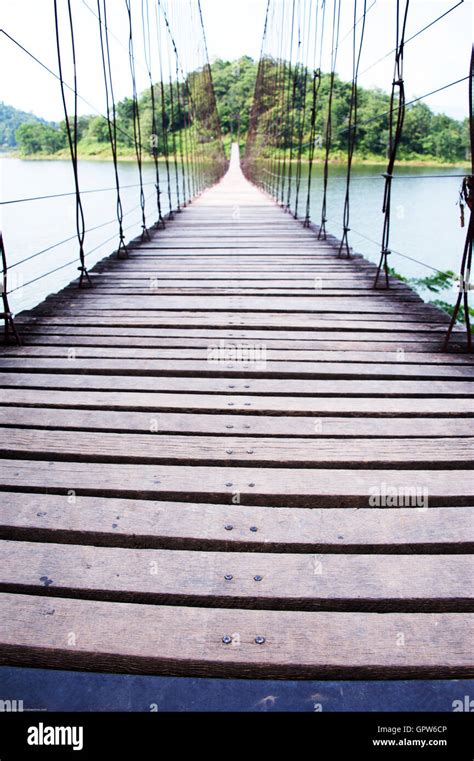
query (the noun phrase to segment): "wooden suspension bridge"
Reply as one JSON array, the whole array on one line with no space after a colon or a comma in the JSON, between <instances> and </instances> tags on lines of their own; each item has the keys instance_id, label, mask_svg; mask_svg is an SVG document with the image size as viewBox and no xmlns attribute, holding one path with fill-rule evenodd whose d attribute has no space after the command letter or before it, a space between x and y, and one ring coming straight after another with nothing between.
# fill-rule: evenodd
<instances>
[{"instance_id":1,"label":"wooden suspension bridge","mask_svg":"<svg viewBox=\"0 0 474 761\"><path fill-rule=\"evenodd\" d=\"M242 176L235 147L228 174L148 241L136 244L127 259L107 258L92 270L93 289L69 286L17 320L24 346L1 349L0 660L2 664L177 675L309 677L431 677L472 676L472 573L474 481L472 476L473 356L460 351L441 352L448 317L393 278L390 289L373 289L374 265L361 257L339 258L336 240L319 240Z\"/></svg>"}]
</instances>

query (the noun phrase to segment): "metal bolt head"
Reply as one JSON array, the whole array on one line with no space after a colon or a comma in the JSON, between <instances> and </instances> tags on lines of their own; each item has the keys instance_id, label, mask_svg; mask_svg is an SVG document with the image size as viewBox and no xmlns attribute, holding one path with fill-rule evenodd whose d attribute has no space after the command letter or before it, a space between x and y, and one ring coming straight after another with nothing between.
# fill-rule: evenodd
<instances>
[{"instance_id":1,"label":"metal bolt head","mask_svg":"<svg viewBox=\"0 0 474 761\"><path fill-rule=\"evenodd\" d=\"M232 641L232 637L228 635L224 635L222 638L222 642L227 645L231 643Z\"/></svg>"},{"instance_id":2,"label":"metal bolt head","mask_svg":"<svg viewBox=\"0 0 474 761\"><path fill-rule=\"evenodd\" d=\"M224 526L225 530L229 531L233 530L233 525L231 524L227 524Z\"/></svg>"},{"instance_id":3,"label":"metal bolt head","mask_svg":"<svg viewBox=\"0 0 474 761\"><path fill-rule=\"evenodd\" d=\"M262 576L257 574L253 577L256 582L258 582L262 580L263 578Z\"/></svg>"},{"instance_id":4,"label":"metal bolt head","mask_svg":"<svg viewBox=\"0 0 474 761\"><path fill-rule=\"evenodd\" d=\"M231 482L227 482L226 485L228 487L232 487L233 484Z\"/></svg>"},{"instance_id":5,"label":"metal bolt head","mask_svg":"<svg viewBox=\"0 0 474 761\"><path fill-rule=\"evenodd\" d=\"M265 637L259 635L255 637L255 643L259 645L264 644L265 642Z\"/></svg>"},{"instance_id":6,"label":"metal bolt head","mask_svg":"<svg viewBox=\"0 0 474 761\"><path fill-rule=\"evenodd\" d=\"M252 532L257 532L258 530L256 526L251 526L249 530Z\"/></svg>"},{"instance_id":7,"label":"metal bolt head","mask_svg":"<svg viewBox=\"0 0 474 761\"><path fill-rule=\"evenodd\" d=\"M226 574L224 577L226 581L229 581L233 579L233 575L231 574Z\"/></svg>"}]
</instances>

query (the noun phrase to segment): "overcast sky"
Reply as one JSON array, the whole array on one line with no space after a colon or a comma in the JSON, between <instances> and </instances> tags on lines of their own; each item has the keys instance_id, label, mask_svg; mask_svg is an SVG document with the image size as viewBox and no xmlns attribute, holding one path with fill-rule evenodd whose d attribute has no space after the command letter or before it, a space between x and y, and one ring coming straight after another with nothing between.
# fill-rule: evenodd
<instances>
[{"instance_id":1,"label":"overcast sky","mask_svg":"<svg viewBox=\"0 0 474 761\"><path fill-rule=\"evenodd\" d=\"M442 20L405 47L405 79L408 98L416 97L468 74L473 25L471 0L466 0ZM201 0L210 58L234 59L244 54L259 58L267 0ZM16 47L2 34L0 40L2 75L0 99L9 104L51 120L62 119L62 110L58 82ZM15 38L48 66L57 71L54 30L53 0L1 0L1 27ZM97 21L82 0L72 0L77 39L79 91L99 111L104 111L104 97L98 45ZM367 15L366 34L361 72L394 47L394 0L377 0ZM114 83L118 99L130 93L130 77L126 47L128 43L124 0L108 0L110 30L123 42L113 41ZM407 38L455 4L457 0L412 0L408 18ZM434 95L426 101L434 110L442 110L458 119L467 116L468 88L466 82ZM350 79L351 63L351 35L353 0L342 0L341 39L337 71L343 78ZM390 89L394 58L390 56L361 75L360 84ZM167 0L177 17L197 0ZM147 86L146 71L140 61L137 70L139 90ZM92 113L90 107L81 102L80 113ZM86 0L92 9L96 9L96 0ZM131 0L138 11L141 0ZM60 0L60 4L66 9L66 0Z\"/></svg>"}]
</instances>

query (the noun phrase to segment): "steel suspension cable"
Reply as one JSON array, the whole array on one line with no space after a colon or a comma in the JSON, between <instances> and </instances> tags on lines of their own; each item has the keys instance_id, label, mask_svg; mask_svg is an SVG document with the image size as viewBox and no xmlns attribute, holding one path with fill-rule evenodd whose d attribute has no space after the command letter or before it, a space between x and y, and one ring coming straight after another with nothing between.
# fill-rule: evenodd
<instances>
[{"instance_id":1,"label":"steel suspension cable","mask_svg":"<svg viewBox=\"0 0 474 761\"><path fill-rule=\"evenodd\" d=\"M168 130L168 119L166 107L164 82L163 77L163 66L162 43L160 23L161 11L161 1L157 0L157 4L155 7L155 16L157 29L159 57L160 79L161 116L161 121L163 148L167 178L167 190L169 206L169 211L168 218L173 219L173 208L171 190L171 183L169 159Z\"/></svg>"},{"instance_id":2,"label":"steel suspension cable","mask_svg":"<svg viewBox=\"0 0 474 761\"><path fill-rule=\"evenodd\" d=\"M471 52L469 75L469 117L471 160L471 174L464 179L462 191L463 197L469 209L469 219L463 251L460 269L459 290L448 330L445 338L444 349L448 348L452 332L460 311L462 303L466 328L467 347L468 351L472 351L472 334L470 318L469 297L471 271L474 231L474 45Z\"/></svg>"},{"instance_id":3,"label":"steel suspension cable","mask_svg":"<svg viewBox=\"0 0 474 761\"><path fill-rule=\"evenodd\" d=\"M308 30L308 38L307 43L304 47L303 60L303 64L304 68L302 94L303 102L302 113L300 112L300 119L298 127L298 146L297 157L296 180L295 205L294 212L294 218L298 219L299 196L301 183L302 169L302 152L303 138L306 120L306 106L307 94L308 72L308 67L307 63L304 59L304 53L309 49L309 36L311 28L312 6L312 0L309 0L309 18L306 24L306 0L305 1L305 12L304 16L303 29L307 26Z\"/></svg>"},{"instance_id":4,"label":"steel suspension cable","mask_svg":"<svg viewBox=\"0 0 474 761\"><path fill-rule=\"evenodd\" d=\"M280 203L284 207L284 192L287 174L286 168L287 158L287 147L288 139L286 135L289 118L292 89L292 61L293 51L294 29L295 20L296 0L293 0L292 5L290 35L290 44L289 57L286 69L288 83L284 90L286 91L285 106L284 135L284 148L282 172L282 182Z\"/></svg>"},{"instance_id":5,"label":"steel suspension cable","mask_svg":"<svg viewBox=\"0 0 474 761\"><path fill-rule=\"evenodd\" d=\"M293 72L291 108L290 131L290 144L287 187L286 211L290 211L290 204L292 185L292 170L293 152L294 130L296 99L296 95L298 87L299 69L302 43L301 34L301 0L297 0L297 48L295 66Z\"/></svg>"},{"instance_id":6,"label":"steel suspension cable","mask_svg":"<svg viewBox=\"0 0 474 761\"><path fill-rule=\"evenodd\" d=\"M142 155L141 128L136 79L132 15L131 4L131 0L125 0L126 7L129 25L129 61L132 84L132 97L133 131L135 152L139 177L140 191L140 200L142 215L142 240L149 240L150 238L147 227L145 209L145 198L143 186Z\"/></svg>"},{"instance_id":7,"label":"steel suspension cable","mask_svg":"<svg viewBox=\"0 0 474 761\"><path fill-rule=\"evenodd\" d=\"M325 138L325 156L324 167L323 190L323 197L321 215L321 222L318 234L318 239L326 239L327 188L328 184L329 168L329 159L332 137L332 106L334 89L335 73L338 49L341 5L341 0L333 0L332 40L330 82L329 86L328 105Z\"/></svg>"},{"instance_id":8,"label":"steel suspension cable","mask_svg":"<svg viewBox=\"0 0 474 761\"><path fill-rule=\"evenodd\" d=\"M158 218L155 226L164 228L165 224L162 212L161 201L160 175L159 171L158 152L158 138L157 131L155 91L152 70L151 39L149 11L148 0L141 0L141 7L142 29L144 55L146 67L148 73L150 94L151 112L152 110L151 121L151 152L153 157L155 172L155 180L156 198Z\"/></svg>"},{"instance_id":9,"label":"steel suspension cable","mask_svg":"<svg viewBox=\"0 0 474 761\"><path fill-rule=\"evenodd\" d=\"M310 222L310 213L312 182L312 175L314 156L316 145L316 121L319 91L321 83L321 72L323 41L325 25L325 21L326 1L322 0L321 13L321 26L320 57L319 66L316 70L317 39L318 41L318 3L316 7L315 32L315 42L313 64L312 93L312 102L310 122L309 164L308 167L308 180L304 226L309 228Z\"/></svg>"},{"instance_id":10,"label":"steel suspension cable","mask_svg":"<svg viewBox=\"0 0 474 761\"><path fill-rule=\"evenodd\" d=\"M115 185L116 193L116 211L119 230L119 243L117 251L119 257L122 251L127 257L128 250L125 244L123 225L123 209L121 197L118 167L117 133L116 114L116 106L114 94L109 39L109 33L107 21L107 9L106 0L102 0L103 5L104 27L104 34L102 21L101 6L100 0L97 0L97 14L99 25L100 44L106 102L107 123L114 170Z\"/></svg>"},{"instance_id":11,"label":"steel suspension cable","mask_svg":"<svg viewBox=\"0 0 474 761\"><path fill-rule=\"evenodd\" d=\"M73 70L74 94L74 106L73 125L71 126L70 118L68 112L63 75L62 57L59 24L58 1L54 0L54 12L57 56L61 94L64 112L66 132L72 164L74 178L76 205L76 229L79 246L80 271L79 288L85 279L91 287L92 283L85 265L84 251L85 229L85 222L80 190L78 167L78 101L76 57L74 27L71 4L71 0L67 0L67 5Z\"/></svg>"},{"instance_id":12,"label":"steel suspension cable","mask_svg":"<svg viewBox=\"0 0 474 761\"><path fill-rule=\"evenodd\" d=\"M350 106L348 121L347 175L346 176L346 188L344 201L343 220L343 234L339 248L339 256L341 256L343 247L345 246L347 257L350 258L350 249L348 241L348 237L350 217L350 187L352 163L357 136L358 92L358 75L364 39L365 28L367 9L367 0L363 0L363 8L362 23L359 41L358 51L356 53L356 42L357 10L358 0L354 0L354 18L353 35L352 58L352 80Z\"/></svg>"},{"instance_id":13,"label":"steel suspension cable","mask_svg":"<svg viewBox=\"0 0 474 761\"><path fill-rule=\"evenodd\" d=\"M385 181L382 211L384 215L380 259L374 283L376 289L382 268L385 274L385 286L389 289L389 276L388 257L390 253L389 244L390 238L391 204L391 194L393 170L402 133L405 113L405 91L403 73L404 44L407 18L410 0L406 0L402 17L400 11L401 0L397 0L396 9L396 47L394 69L390 103L389 128L388 163L385 175ZM395 101L396 97L398 102L395 124Z\"/></svg>"}]
</instances>

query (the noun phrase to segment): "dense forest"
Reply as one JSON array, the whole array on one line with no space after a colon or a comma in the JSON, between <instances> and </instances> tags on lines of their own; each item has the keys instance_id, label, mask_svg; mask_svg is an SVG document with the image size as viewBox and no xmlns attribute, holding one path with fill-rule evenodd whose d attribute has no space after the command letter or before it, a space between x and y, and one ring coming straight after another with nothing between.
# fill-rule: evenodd
<instances>
[{"instance_id":1,"label":"dense forest","mask_svg":"<svg viewBox=\"0 0 474 761\"><path fill-rule=\"evenodd\" d=\"M469 139L468 120L457 121L443 114L436 114L421 100L407 107L402 140L398 156L402 160L430 160L454 163L467 160ZM248 56L235 61L216 60L212 65L212 73L223 134L226 142L238 136L244 141L248 127L258 65ZM356 153L357 159L380 160L385 157L388 135L388 121L389 95L381 90L360 88L358 89L359 105L359 124ZM46 155L66 153L66 138L64 124L55 125L26 119L14 132L19 153L24 156ZM109 155L109 138L107 122L101 115L79 117L79 155L105 157ZM334 85L332 155L336 158L343 158L347 144L347 132L344 128L349 112L351 84L336 77ZM160 126L157 146L160 154L164 152L163 123L170 139L189 127L193 118L181 98L179 103L175 94L172 110L169 84L164 91L165 102L164 119L161 110L157 114L157 121ZM126 98L117 105L117 124L120 156L133 155L133 100ZM306 102L304 98L304 84L305 70L301 68L295 90L295 113L302 113L301 107L305 104L304 141L306 146L310 133L311 87L306 86ZM327 113L329 74L321 74L316 121L317 145L321 145ZM143 146L151 146L152 124L151 96L148 90L139 95L139 107ZM288 147L297 145L291 110L285 117L281 117L280 146ZM263 128L260 138L262 151L272 152L273 147L269 144ZM271 123L272 115L270 107L259 123L265 125L265 116ZM161 105L161 92L156 84L156 103ZM322 147L316 151L316 157L322 154ZM311 80L312 72L308 72L307 82Z\"/></svg>"},{"instance_id":2,"label":"dense forest","mask_svg":"<svg viewBox=\"0 0 474 761\"><path fill-rule=\"evenodd\" d=\"M17 145L16 132L21 125L32 123L37 126L46 124L46 122L32 114L14 108L0 101L0 150L7 151L14 149Z\"/></svg>"}]
</instances>

